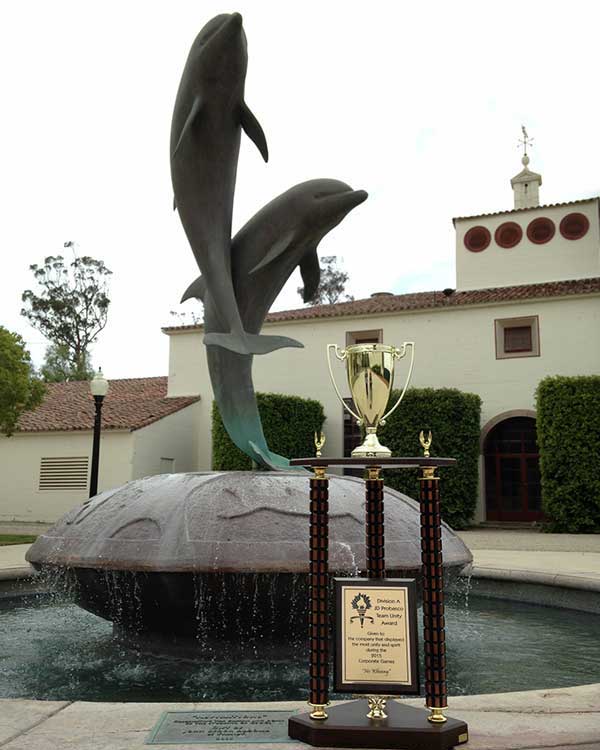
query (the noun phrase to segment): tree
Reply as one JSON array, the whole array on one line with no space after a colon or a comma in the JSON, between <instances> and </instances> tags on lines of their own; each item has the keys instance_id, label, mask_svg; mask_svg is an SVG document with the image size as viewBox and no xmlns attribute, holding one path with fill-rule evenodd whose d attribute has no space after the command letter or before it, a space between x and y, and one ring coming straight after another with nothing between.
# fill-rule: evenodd
<instances>
[{"instance_id":1,"label":"tree","mask_svg":"<svg viewBox=\"0 0 600 750\"><path fill-rule=\"evenodd\" d=\"M337 256L324 256L320 258L321 271L320 282L314 297L306 303L310 305L325 304L333 304L340 301L343 294L343 301L353 301L354 297L350 295L344 294L345 289L345 285L349 278L348 274L337 267ZM296 289L301 296L303 296L303 287Z\"/></svg>"},{"instance_id":2,"label":"tree","mask_svg":"<svg viewBox=\"0 0 600 750\"><path fill-rule=\"evenodd\" d=\"M71 380L85 379L88 380L92 378L94 374L89 354L86 351L84 362L84 372L79 371L75 372L69 359L69 349L64 345L58 345L52 344L46 349L44 362L40 369L40 374L45 382L63 382Z\"/></svg>"},{"instance_id":3,"label":"tree","mask_svg":"<svg viewBox=\"0 0 600 750\"><path fill-rule=\"evenodd\" d=\"M22 413L39 405L43 399L45 389L44 385L35 375L31 362L30 356L21 337L0 326L0 431L8 436L12 434Z\"/></svg>"},{"instance_id":4,"label":"tree","mask_svg":"<svg viewBox=\"0 0 600 750\"><path fill-rule=\"evenodd\" d=\"M22 300L25 306L21 311L33 327L40 331L56 349L51 353L51 359L57 355L67 363L69 379L88 379L90 371L89 348L106 325L109 303L107 278L111 273L102 260L96 260L88 256L77 257L67 266L62 255L46 257L42 266L31 265L30 269L42 290L39 295L29 289L23 291ZM65 243L65 247L72 247L74 243Z\"/></svg>"},{"instance_id":5,"label":"tree","mask_svg":"<svg viewBox=\"0 0 600 750\"><path fill-rule=\"evenodd\" d=\"M203 323L203 318L198 315L193 311L189 312L180 312L171 310L170 315L177 320L178 325L183 326L198 325Z\"/></svg>"}]
</instances>

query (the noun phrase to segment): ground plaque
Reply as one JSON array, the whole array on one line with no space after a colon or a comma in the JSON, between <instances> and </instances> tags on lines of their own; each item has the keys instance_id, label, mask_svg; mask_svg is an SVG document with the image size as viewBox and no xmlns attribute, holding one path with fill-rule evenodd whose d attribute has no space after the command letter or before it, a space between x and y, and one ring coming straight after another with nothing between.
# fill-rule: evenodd
<instances>
[{"instance_id":1,"label":"ground plaque","mask_svg":"<svg viewBox=\"0 0 600 750\"><path fill-rule=\"evenodd\" d=\"M147 740L145 744L210 744L287 743L291 742L288 733L288 720L295 712L279 710L242 710L238 711L171 711L163 713Z\"/></svg>"}]
</instances>

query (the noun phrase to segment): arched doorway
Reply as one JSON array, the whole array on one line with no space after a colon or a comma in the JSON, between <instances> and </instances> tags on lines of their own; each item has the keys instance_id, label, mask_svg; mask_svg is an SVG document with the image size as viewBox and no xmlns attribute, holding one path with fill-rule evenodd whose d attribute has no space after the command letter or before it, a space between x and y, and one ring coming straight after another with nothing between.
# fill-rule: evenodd
<instances>
[{"instance_id":1,"label":"arched doorway","mask_svg":"<svg viewBox=\"0 0 600 750\"><path fill-rule=\"evenodd\" d=\"M542 519L540 471L535 418L518 416L506 419L493 427L486 437L484 446L486 507L486 516L488 521L537 521Z\"/></svg>"}]
</instances>

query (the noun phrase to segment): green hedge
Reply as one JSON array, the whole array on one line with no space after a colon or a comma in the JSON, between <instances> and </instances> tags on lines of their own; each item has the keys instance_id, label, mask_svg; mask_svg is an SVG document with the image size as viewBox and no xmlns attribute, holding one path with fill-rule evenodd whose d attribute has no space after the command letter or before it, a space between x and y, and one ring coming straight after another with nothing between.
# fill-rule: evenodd
<instances>
[{"instance_id":1,"label":"green hedge","mask_svg":"<svg viewBox=\"0 0 600 750\"><path fill-rule=\"evenodd\" d=\"M315 400L302 398L295 396L270 393L256 393L257 402L265 436L270 450L281 455L289 457L301 457L314 455L314 432L322 429L325 418L322 404ZM213 470L222 471L249 470L253 467L251 459L235 446L224 427L216 402L213 402L212 417L212 462Z\"/></svg>"},{"instance_id":2,"label":"green hedge","mask_svg":"<svg viewBox=\"0 0 600 750\"><path fill-rule=\"evenodd\" d=\"M442 511L443 519L454 528L464 528L469 525L474 514L478 492L478 470L481 400L478 395L453 389L414 388L408 390L402 402L385 427L378 429L381 442L392 450L393 455L404 456L422 455L418 432L432 430L431 455L456 458L458 463L455 467L438 470L442 479L441 490ZM416 469L385 473L385 483L414 498L418 498L419 490ZM390 404L394 403L399 394L395 391L390 400Z\"/></svg>"},{"instance_id":3,"label":"green hedge","mask_svg":"<svg viewBox=\"0 0 600 750\"><path fill-rule=\"evenodd\" d=\"M577 533L600 531L600 376L553 376L542 379L536 391L537 411L537 428L542 486L542 501L549 531Z\"/></svg>"}]
</instances>

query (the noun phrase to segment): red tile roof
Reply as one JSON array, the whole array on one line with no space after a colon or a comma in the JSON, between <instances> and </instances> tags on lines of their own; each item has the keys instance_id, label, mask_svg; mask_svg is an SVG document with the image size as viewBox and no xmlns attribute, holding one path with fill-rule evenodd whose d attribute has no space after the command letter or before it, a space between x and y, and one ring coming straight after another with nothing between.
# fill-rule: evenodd
<instances>
[{"instance_id":1,"label":"red tile roof","mask_svg":"<svg viewBox=\"0 0 600 750\"><path fill-rule=\"evenodd\" d=\"M462 216L452 218L453 223L459 220L497 216L505 214L511 214L538 209L544 209L568 206L599 200L599 196L593 196L593 197L571 201L555 203L516 209L510 209L502 211L491 212L467 216Z\"/></svg>"},{"instance_id":2,"label":"red tile roof","mask_svg":"<svg viewBox=\"0 0 600 750\"><path fill-rule=\"evenodd\" d=\"M108 394L105 398L102 411L102 429L137 430L190 405L199 400L199 396L167 398L167 376L157 377L111 380ZM22 415L18 425L18 431L27 432L93 430L94 417L94 402L88 381L74 381L70 382L48 384L45 399L39 407Z\"/></svg>"},{"instance_id":3,"label":"red tile roof","mask_svg":"<svg viewBox=\"0 0 600 750\"><path fill-rule=\"evenodd\" d=\"M266 322L284 322L310 319L373 315L415 310L445 308L481 304L492 304L575 295L600 294L600 277L593 278L531 284L466 291L455 291L448 295L441 291L418 292L398 295L378 294L367 299L324 305L316 305L297 309L268 313ZM165 333L189 330L203 330L203 324L162 328Z\"/></svg>"}]
</instances>

